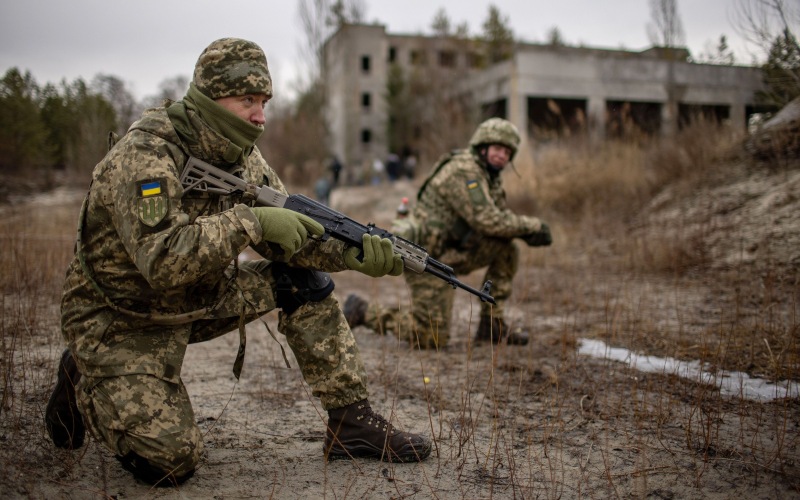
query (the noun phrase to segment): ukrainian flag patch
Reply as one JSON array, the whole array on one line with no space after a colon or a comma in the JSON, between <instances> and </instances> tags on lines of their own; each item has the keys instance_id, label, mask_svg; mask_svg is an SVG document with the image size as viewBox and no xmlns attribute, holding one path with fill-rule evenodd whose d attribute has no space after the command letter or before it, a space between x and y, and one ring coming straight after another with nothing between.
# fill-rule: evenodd
<instances>
[{"instance_id":1,"label":"ukrainian flag patch","mask_svg":"<svg viewBox=\"0 0 800 500\"><path fill-rule=\"evenodd\" d=\"M136 212L140 221L146 226L154 229L165 217L169 210L169 202L166 191L166 179L153 179L137 182L136 187Z\"/></svg>"},{"instance_id":2,"label":"ukrainian flag patch","mask_svg":"<svg viewBox=\"0 0 800 500\"><path fill-rule=\"evenodd\" d=\"M141 196L146 197L161 194L161 185L160 181L152 181L154 182L149 182L141 184Z\"/></svg>"},{"instance_id":3,"label":"ukrainian flag patch","mask_svg":"<svg viewBox=\"0 0 800 500\"><path fill-rule=\"evenodd\" d=\"M466 183L468 189L470 190L475 189L479 187L478 181L476 180L468 180Z\"/></svg>"}]
</instances>

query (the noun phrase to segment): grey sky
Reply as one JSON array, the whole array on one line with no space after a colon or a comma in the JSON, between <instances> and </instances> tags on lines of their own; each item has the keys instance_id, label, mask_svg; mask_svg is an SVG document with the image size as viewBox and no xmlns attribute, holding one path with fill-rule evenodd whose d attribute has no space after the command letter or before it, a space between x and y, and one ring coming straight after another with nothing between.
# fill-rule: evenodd
<instances>
[{"instance_id":1,"label":"grey sky","mask_svg":"<svg viewBox=\"0 0 800 500\"><path fill-rule=\"evenodd\" d=\"M4 0L0 5L0 70L3 74L12 67L30 71L38 83L57 83L64 79L70 82L79 77L89 81L98 73L115 75L124 81L138 99L157 93L160 81L180 75L190 76L197 56L208 43L223 36L234 36L254 40L266 51L278 94L290 93L290 83L296 79L303 35L298 14L298 0L135 0ZM651 22L648 0L423 0L366 0L368 21L380 21L392 33L427 33L436 12L443 7L454 24L467 22L471 33L478 33L492 2L509 18L515 36L526 41L544 41L549 30L555 25L568 43L599 47L639 50L650 46L646 25ZM677 0L689 49L695 56L716 44L721 34L727 35L739 63L752 63L752 57L731 24L736 0Z\"/></svg>"}]
</instances>

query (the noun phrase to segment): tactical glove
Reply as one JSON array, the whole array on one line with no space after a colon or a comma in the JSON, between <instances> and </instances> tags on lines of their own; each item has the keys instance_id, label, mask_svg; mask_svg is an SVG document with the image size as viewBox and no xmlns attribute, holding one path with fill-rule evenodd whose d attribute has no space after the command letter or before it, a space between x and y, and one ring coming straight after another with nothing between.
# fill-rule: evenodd
<instances>
[{"instance_id":1,"label":"tactical glove","mask_svg":"<svg viewBox=\"0 0 800 500\"><path fill-rule=\"evenodd\" d=\"M552 244L552 236L548 225L544 223L541 223L540 230L529 234L522 237L522 238L528 245L533 247L542 246L548 246Z\"/></svg>"},{"instance_id":2,"label":"tactical glove","mask_svg":"<svg viewBox=\"0 0 800 500\"><path fill-rule=\"evenodd\" d=\"M344 259L346 264L350 269L355 270L372 277L381 277L387 275L398 276L402 274L404 269L402 258L393 252L393 246L391 240L375 235L364 234L362 238L363 256L359 262L358 256L361 251L356 247L347 248L344 253Z\"/></svg>"},{"instance_id":3,"label":"tactical glove","mask_svg":"<svg viewBox=\"0 0 800 500\"><path fill-rule=\"evenodd\" d=\"M294 254L306 241L309 233L318 236L323 234L324 230L323 226L309 217L285 208L269 207L255 207L251 209L258 219L262 229L262 240L278 244L288 257Z\"/></svg>"}]
</instances>

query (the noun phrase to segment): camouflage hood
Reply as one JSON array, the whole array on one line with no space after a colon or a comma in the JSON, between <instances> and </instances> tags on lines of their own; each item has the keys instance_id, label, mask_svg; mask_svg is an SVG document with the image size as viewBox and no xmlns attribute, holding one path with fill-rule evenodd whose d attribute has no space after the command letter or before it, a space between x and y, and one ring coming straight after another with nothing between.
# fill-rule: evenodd
<instances>
[{"instance_id":1,"label":"camouflage hood","mask_svg":"<svg viewBox=\"0 0 800 500\"><path fill-rule=\"evenodd\" d=\"M237 164L241 158L241 149L226 138L214 130L200 118L196 112L188 108L181 100L170 104L165 108L153 108L145 111L140 119L132 124L127 132L139 131L154 135L169 143L177 145L187 154L224 168Z\"/></svg>"}]
</instances>

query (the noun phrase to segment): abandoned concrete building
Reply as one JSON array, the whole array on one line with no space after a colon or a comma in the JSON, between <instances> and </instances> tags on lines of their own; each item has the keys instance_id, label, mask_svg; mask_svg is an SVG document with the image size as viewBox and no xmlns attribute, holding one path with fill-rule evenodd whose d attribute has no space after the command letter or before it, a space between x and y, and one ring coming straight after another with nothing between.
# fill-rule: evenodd
<instances>
[{"instance_id":1,"label":"abandoned concrete building","mask_svg":"<svg viewBox=\"0 0 800 500\"><path fill-rule=\"evenodd\" d=\"M475 43L461 39L415 35L389 34L384 25L344 25L325 42L323 67L327 96L326 117L331 135L330 149L345 165L366 164L391 153L387 134L392 118L386 98L392 70L438 79L436 85L448 86L452 95L467 95L476 111L473 127L480 119L492 116L506 117L526 133L524 140L544 140L552 134L584 134L597 140L623 135L632 129L645 134L671 134L692 118L699 115L728 124L735 129L744 129L750 115L758 111L755 94L763 86L759 68L690 63L688 50L655 47L638 52L634 51L519 43L515 45L510 58L493 65L485 64ZM406 151L414 151L413 137L405 146ZM455 146L463 146L468 136ZM417 137L426 131L416 130Z\"/></svg>"}]
</instances>

